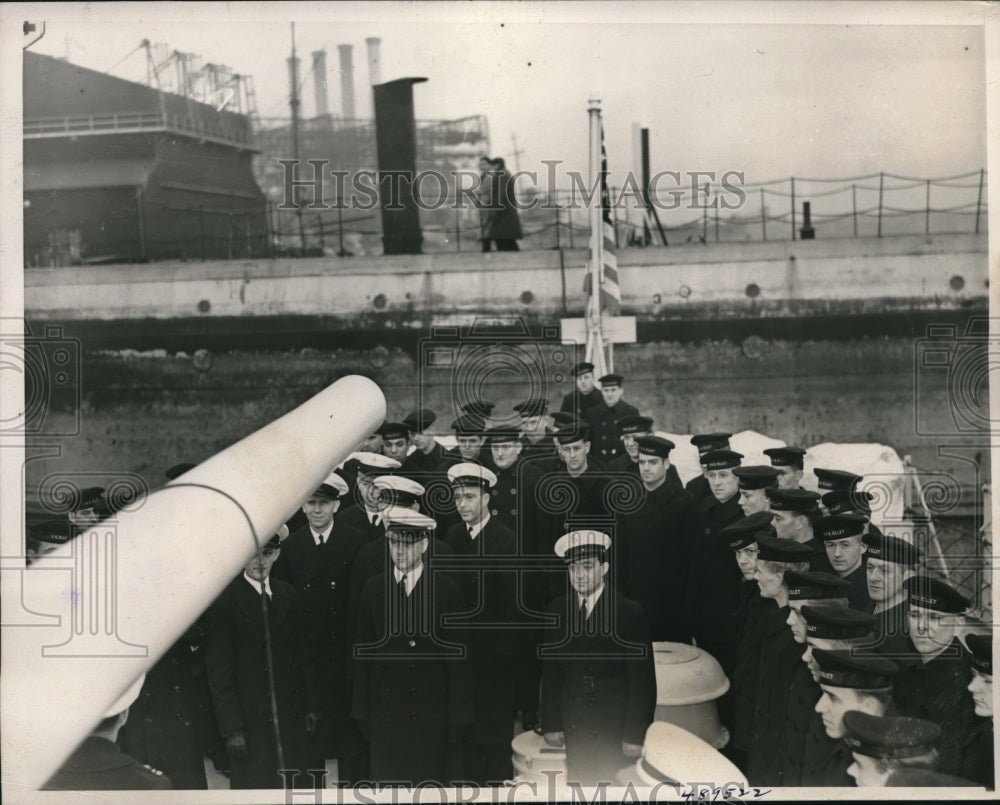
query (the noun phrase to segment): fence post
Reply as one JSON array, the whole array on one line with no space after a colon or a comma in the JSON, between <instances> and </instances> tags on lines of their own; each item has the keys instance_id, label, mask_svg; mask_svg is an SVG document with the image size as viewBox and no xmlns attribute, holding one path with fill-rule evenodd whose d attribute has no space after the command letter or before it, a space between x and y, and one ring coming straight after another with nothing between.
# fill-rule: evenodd
<instances>
[{"instance_id":1,"label":"fence post","mask_svg":"<svg viewBox=\"0 0 1000 805\"><path fill-rule=\"evenodd\" d=\"M765 189L761 187L760 192L761 214L762 233L763 241L767 242L766 225Z\"/></svg>"},{"instance_id":2,"label":"fence post","mask_svg":"<svg viewBox=\"0 0 1000 805\"><path fill-rule=\"evenodd\" d=\"M458 208L456 205L455 214L455 228L456 250L459 254L461 251L461 242L460 213Z\"/></svg>"},{"instance_id":3,"label":"fence post","mask_svg":"<svg viewBox=\"0 0 1000 805\"><path fill-rule=\"evenodd\" d=\"M854 237L858 238L857 215L856 192L856 184L852 184L852 216Z\"/></svg>"},{"instance_id":4,"label":"fence post","mask_svg":"<svg viewBox=\"0 0 1000 805\"><path fill-rule=\"evenodd\" d=\"M883 202L884 180L884 172L880 172L879 195L878 203L877 226L877 237L882 237L882 216Z\"/></svg>"},{"instance_id":5,"label":"fence post","mask_svg":"<svg viewBox=\"0 0 1000 805\"><path fill-rule=\"evenodd\" d=\"M555 216L555 232L556 242L555 249L561 249L560 234L560 221L558 197L558 192L554 189L553 192Z\"/></svg>"},{"instance_id":6,"label":"fence post","mask_svg":"<svg viewBox=\"0 0 1000 805\"><path fill-rule=\"evenodd\" d=\"M980 219L982 195L985 170L981 168L980 173L980 177L978 194L977 199L976 217L975 224L975 233L978 234L980 230Z\"/></svg>"},{"instance_id":7,"label":"fence post","mask_svg":"<svg viewBox=\"0 0 1000 805\"><path fill-rule=\"evenodd\" d=\"M791 199L791 222L792 240L795 241L796 239L795 204L795 188L794 177L790 177Z\"/></svg>"},{"instance_id":8,"label":"fence post","mask_svg":"<svg viewBox=\"0 0 1000 805\"><path fill-rule=\"evenodd\" d=\"M929 234L930 206L931 182L929 178L926 182L926 200L925 223L925 234Z\"/></svg>"},{"instance_id":9,"label":"fence post","mask_svg":"<svg viewBox=\"0 0 1000 805\"><path fill-rule=\"evenodd\" d=\"M569 243L569 248L574 249L572 213L573 207L571 203L567 208L567 223Z\"/></svg>"}]
</instances>

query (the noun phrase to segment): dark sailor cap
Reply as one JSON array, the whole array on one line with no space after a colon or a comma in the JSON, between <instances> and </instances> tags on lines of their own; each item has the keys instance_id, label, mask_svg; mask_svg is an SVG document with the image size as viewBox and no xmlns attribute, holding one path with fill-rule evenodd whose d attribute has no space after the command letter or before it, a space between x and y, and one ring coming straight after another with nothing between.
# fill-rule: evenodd
<instances>
[{"instance_id":1,"label":"dark sailor cap","mask_svg":"<svg viewBox=\"0 0 1000 805\"><path fill-rule=\"evenodd\" d=\"M743 490L757 490L776 485L779 472L774 466L761 465L740 466L732 470L739 481L739 488Z\"/></svg>"},{"instance_id":2,"label":"dark sailor cap","mask_svg":"<svg viewBox=\"0 0 1000 805\"><path fill-rule=\"evenodd\" d=\"M378 432L384 440L397 439L408 439L410 434L410 429L408 425L402 422L387 422L383 423Z\"/></svg>"},{"instance_id":3,"label":"dark sailor cap","mask_svg":"<svg viewBox=\"0 0 1000 805\"><path fill-rule=\"evenodd\" d=\"M727 449L730 447L729 440L732 434L728 433L717 432L715 433L697 434L691 437L690 441L698 450L700 455L714 450Z\"/></svg>"},{"instance_id":4,"label":"dark sailor cap","mask_svg":"<svg viewBox=\"0 0 1000 805\"><path fill-rule=\"evenodd\" d=\"M638 437L636 441L640 455L655 456L666 459L675 446L673 442L663 437L649 435Z\"/></svg>"},{"instance_id":5,"label":"dark sailor cap","mask_svg":"<svg viewBox=\"0 0 1000 805\"><path fill-rule=\"evenodd\" d=\"M818 468L813 471L818 481L818 487L822 490L835 490L850 489L857 485L863 478L863 476L840 470L835 470Z\"/></svg>"},{"instance_id":6,"label":"dark sailor cap","mask_svg":"<svg viewBox=\"0 0 1000 805\"><path fill-rule=\"evenodd\" d=\"M926 575L918 575L906 579L903 583L904 589L908 592L910 606L915 606L947 614L957 614L964 613L969 607L970 601L952 587L944 582Z\"/></svg>"},{"instance_id":7,"label":"dark sailor cap","mask_svg":"<svg viewBox=\"0 0 1000 805\"><path fill-rule=\"evenodd\" d=\"M739 466L744 455L728 449L717 449L701 454L699 458L700 464L707 470L731 469Z\"/></svg>"},{"instance_id":8,"label":"dark sailor cap","mask_svg":"<svg viewBox=\"0 0 1000 805\"><path fill-rule=\"evenodd\" d=\"M819 518L813 525L813 531L815 536L822 541L831 541L861 535L867 522L867 518L856 514L842 514L838 515L830 515Z\"/></svg>"},{"instance_id":9,"label":"dark sailor cap","mask_svg":"<svg viewBox=\"0 0 1000 805\"><path fill-rule=\"evenodd\" d=\"M520 442L521 438L519 432L506 427L498 426L492 427L485 431L486 443L490 445Z\"/></svg>"},{"instance_id":10,"label":"dark sailor cap","mask_svg":"<svg viewBox=\"0 0 1000 805\"><path fill-rule=\"evenodd\" d=\"M910 566L916 565L920 559L920 552L918 548L901 538L885 535L880 532L875 533L871 531L863 536L863 541L867 548L866 552L868 557L903 565Z\"/></svg>"},{"instance_id":11,"label":"dark sailor cap","mask_svg":"<svg viewBox=\"0 0 1000 805\"><path fill-rule=\"evenodd\" d=\"M802 468L806 451L802 448L787 446L789 447L778 447L766 449L762 452L770 458L772 466L777 467L793 467Z\"/></svg>"},{"instance_id":12,"label":"dark sailor cap","mask_svg":"<svg viewBox=\"0 0 1000 805\"><path fill-rule=\"evenodd\" d=\"M457 418L451 423L451 427L454 431L456 435L480 435L484 433L486 428L485 420L482 416L467 413Z\"/></svg>"},{"instance_id":13,"label":"dark sailor cap","mask_svg":"<svg viewBox=\"0 0 1000 805\"><path fill-rule=\"evenodd\" d=\"M770 512L756 512L722 528L719 532L721 538L727 540L729 547L734 551L743 549L756 542L759 536L775 538L775 532L771 524L772 516Z\"/></svg>"},{"instance_id":14,"label":"dark sailor cap","mask_svg":"<svg viewBox=\"0 0 1000 805\"><path fill-rule=\"evenodd\" d=\"M621 386L624 380L624 376L616 373L609 373L598 379L602 387L615 386Z\"/></svg>"},{"instance_id":15,"label":"dark sailor cap","mask_svg":"<svg viewBox=\"0 0 1000 805\"><path fill-rule=\"evenodd\" d=\"M571 372L572 376L576 377L582 374L594 372L594 364L589 362L579 362L572 368Z\"/></svg>"},{"instance_id":16,"label":"dark sailor cap","mask_svg":"<svg viewBox=\"0 0 1000 805\"><path fill-rule=\"evenodd\" d=\"M893 679L900 669L896 663L879 657L863 657L853 656L850 649L828 650L813 647L811 654L819 667L818 680L821 685L866 690L879 690L891 688Z\"/></svg>"},{"instance_id":17,"label":"dark sailor cap","mask_svg":"<svg viewBox=\"0 0 1000 805\"><path fill-rule=\"evenodd\" d=\"M783 539L759 534L757 540L759 551L757 560L787 563L808 562L815 554L813 548L790 539Z\"/></svg>"},{"instance_id":18,"label":"dark sailor cap","mask_svg":"<svg viewBox=\"0 0 1000 805\"><path fill-rule=\"evenodd\" d=\"M898 716L875 716L859 711L847 711L842 718L845 731L844 742L852 752L876 758L892 759L916 757L930 753L941 734L941 728L934 722L917 718Z\"/></svg>"},{"instance_id":19,"label":"dark sailor cap","mask_svg":"<svg viewBox=\"0 0 1000 805\"><path fill-rule=\"evenodd\" d=\"M871 513L870 503L875 498L871 493L854 489L842 489L840 490L833 490L823 495L821 499L824 506L830 514L859 513L869 517Z\"/></svg>"},{"instance_id":20,"label":"dark sailor cap","mask_svg":"<svg viewBox=\"0 0 1000 805\"><path fill-rule=\"evenodd\" d=\"M477 416L484 419L490 416L495 407L495 403L487 400L477 399L469 402L462 406L462 411L466 414Z\"/></svg>"},{"instance_id":21,"label":"dark sailor cap","mask_svg":"<svg viewBox=\"0 0 1000 805\"><path fill-rule=\"evenodd\" d=\"M577 441L590 439L590 429L587 424L580 422L561 427L553 434L555 438L559 443L564 445L573 443Z\"/></svg>"},{"instance_id":22,"label":"dark sailor cap","mask_svg":"<svg viewBox=\"0 0 1000 805\"><path fill-rule=\"evenodd\" d=\"M784 581L787 588L789 600L820 600L846 598L851 588L851 583L834 574L817 571L787 571L784 575Z\"/></svg>"},{"instance_id":23,"label":"dark sailor cap","mask_svg":"<svg viewBox=\"0 0 1000 805\"><path fill-rule=\"evenodd\" d=\"M803 489L786 489L766 488L766 494L770 507L774 511L790 511L801 513L813 511L818 507L819 495L815 492Z\"/></svg>"},{"instance_id":24,"label":"dark sailor cap","mask_svg":"<svg viewBox=\"0 0 1000 805\"><path fill-rule=\"evenodd\" d=\"M805 619L807 637L835 640L862 638L872 634L878 622L877 618L873 615L853 609L826 605L814 606L806 604L801 607L801 615Z\"/></svg>"},{"instance_id":25,"label":"dark sailor cap","mask_svg":"<svg viewBox=\"0 0 1000 805\"><path fill-rule=\"evenodd\" d=\"M421 433L432 425L436 420L436 414L432 409L423 408L414 410L405 416L402 421L409 429L412 433Z\"/></svg>"},{"instance_id":26,"label":"dark sailor cap","mask_svg":"<svg viewBox=\"0 0 1000 805\"><path fill-rule=\"evenodd\" d=\"M619 431L622 435L638 433L646 433L652 430L653 423L653 419L647 416L635 415L630 415L617 420Z\"/></svg>"},{"instance_id":27,"label":"dark sailor cap","mask_svg":"<svg viewBox=\"0 0 1000 805\"><path fill-rule=\"evenodd\" d=\"M972 668L983 674L992 676L993 639L992 635L973 634L966 635L965 641L968 648L966 655L968 661Z\"/></svg>"}]
</instances>

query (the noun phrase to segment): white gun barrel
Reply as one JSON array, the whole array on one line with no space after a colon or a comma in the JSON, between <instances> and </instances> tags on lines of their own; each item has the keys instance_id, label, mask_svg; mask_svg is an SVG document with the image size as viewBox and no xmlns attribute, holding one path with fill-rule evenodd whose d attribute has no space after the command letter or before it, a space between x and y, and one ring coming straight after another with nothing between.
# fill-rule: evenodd
<instances>
[{"instance_id":1,"label":"white gun barrel","mask_svg":"<svg viewBox=\"0 0 1000 805\"><path fill-rule=\"evenodd\" d=\"M385 398L376 384L364 377L352 376L339 380L296 409L202 463L149 496L133 511L120 512L115 520L102 523L43 558L25 572L24 605L32 611L60 616L58 626L4 627L2 705L5 718L4 793L39 789L100 721L108 707L179 638L250 560L258 546L271 538L290 514L386 415Z\"/></svg>"}]
</instances>

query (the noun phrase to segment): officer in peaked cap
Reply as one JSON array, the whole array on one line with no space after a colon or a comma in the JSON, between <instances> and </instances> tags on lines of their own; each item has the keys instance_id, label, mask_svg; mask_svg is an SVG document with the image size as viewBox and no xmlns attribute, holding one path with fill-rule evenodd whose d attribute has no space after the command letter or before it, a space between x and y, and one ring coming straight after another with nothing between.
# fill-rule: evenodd
<instances>
[{"instance_id":1,"label":"officer in peaked cap","mask_svg":"<svg viewBox=\"0 0 1000 805\"><path fill-rule=\"evenodd\" d=\"M451 467L447 474L453 489L455 506L461 521L448 529L445 539L457 557L480 557L478 566L453 572L464 601L481 603L468 622L473 625L470 654L476 684L474 700L474 727L461 743L466 779L481 785L508 779L511 774L510 742L512 738L517 688L516 662L522 646L517 630L510 627L518 622L517 571L511 568L483 574L482 567L492 557L512 557L518 554L516 534L490 513L490 502L498 477L489 469L476 463L462 462Z\"/></svg>"},{"instance_id":2,"label":"officer in peaked cap","mask_svg":"<svg viewBox=\"0 0 1000 805\"><path fill-rule=\"evenodd\" d=\"M453 579L446 574L430 574L424 559L437 525L434 520L409 508L392 506L387 509L385 542L392 562L385 572L368 579L360 595L354 651L353 697L351 713L370 744L370 779L380 783L419 785L428 780L446 786L460 776L448 745L457 743L473 722L473 671L468 658L470 637L466 624L445 626L446 619L468 610Z\"/></svg>"},{"instance_id":3,"label":"officer in peaked cap","mask_svg":"<svg viewBox=\"0 0 1000 805\"><path fill-rule=\"evenodd\" d=\"M43 790L58 791L104 790L163 790L172 788L171 780L160 771L142 763L123 753L115 743L117 736L130 715L130 707L138 697L146 677L142 674L116 702L111 705L98 725L43 786Z\"/></svg>"},{"instance_id":4,"label":"officer in peaked cap","mask_svg":"<svg viewBox=\"0 0 1000 805\"><path fill-rule=\"evenodd\" d=\"M814 532L817 538L823 542L829 561L835 572L851 584L851 593L848 597L850 607L862 611L871 611L872 603L868 594L865 561L866 546L863 540L863 534L867 520L864 516L852 514L841 514L822 517L814 523Z\"/></svg>"},{"instance_id":5,"label":"officer in peaked cap","mask_svg":"<svg viewBox=\"0 0 1000 805\"><path fill-rule=\"evenodd\" d=\"M757 539L759 535L774 536L774 531L770 524L770 513L762 512L741 519L723 528L719 534L734 553L737 566L742 574L736 622L738 636L732 680L733 720L732 741L726 752L741 768L745 768L752 737L752 724L761 646L767 614L777 606L773 600L762 598L756 581L757 561Z\"/></svg>"},{"instance_id":6,"label":"officer in peaked cap","mask_svg":"<svg viewBox=\"0 0 1000 805\"><path fill-rule=\"evenodd\" d=\"M670 440L657 436L640 436L636 441L638 477L633 480L641 482L639 504L618 514L618 554L616 561L617 579L624 595L640 604L648 615L653 641L690 642L690 627L683 618L688 571L694 546L701 537L699 516L694 499L678 485L670 482L668 473L669 457L674 445Z\"/></svg>"},{"instance_id":7,"label":"officer in peaked cap","mask_svg":"<svg viewBox=\"0 0 1000 805\"><path fill-rule=\"evenodd\" d=\"M937 724L925 720L895 716L876 716L859 711L848 711L843 717L845 733L843 740L853 755L853 762L847 771L860 787L884 787L889 776L898 768L914 768L935 769L938 756L935 744L940 737L941 731Z\"/></svg>"},{"instance_id":8,"label":"officer in peaked cap","mask_svg":"<svg viewBox=\"0 0 1000 805\"><path fill-rule=\"evenodd\" d=\"M445 449L436 439L430 430L438 418L432 409L423 408L414 410L406 415L402 421L409 431L409 435L415 449L404 460L401 468L403 472L434 473L445 459Z\"/></svg>"},{"instance_id":9,"label":"officer in peaked cap","mask_svg":"<svg viewBox=\"0 0 1000 805\"><path fill-rule=\"evenodd\" d=\"M909 639L908 596L904 582L915 574L920 558L919 549L903 539L879 533L867 533L862 538L866 547L865 562L868 594L873 604L872 612L878 619L876 644L883 655L901 664L914 659L914 651Z\"/></svg>"},{"instance_id":10,"label":"officer in peaked cap","mask_svg":"<svg viewBox=\"0 0 1000 805\"><path fill-rule=\"evenodd\" d=\"M731 795L736 789L747 790L749 785L742 771L712 746L687 730L666 721L655 721L648 727L642 749L642 755L634 766L621 770L618 775L618 781L621 785L650 788L649 802L658 799L653 792L678 785L686 786L685 780L725 781Z\"/></svg>"},{"instance_id":11,"label":"officer in peaked cap","mask_svg":"<svg viewBox=\"0 0 1000 805\"><path fill-rule=\"evenodd\" d=\"M527 457L533 458L538 457L551 458L555 456L555 449L552 439L553 430L549 428L546 421L548 408L548 401L542 398L530 398L513 406L513 410L521 416L521 437Z\"/></svg>"},{"instance_id":12,"label":"officer in peaked cap","mask_svg":"<svg viewBox=\"0 0 1000 805\"><path fill-rule=\"evenodd\" d=\"M297 590L301 607L299 621L325 675L318 709L322 715L309 737L307 751L312 768L322 768L326 758L335 757L347 780L363 771L363 746L350 719L349 670L351 659L347 637L349 633L349 597L352 565L366 538L362 531L343 522L337 515L341 499L349 494L348 486L340 475L335 472L328 475L303 505L309 524L296 531L281 543L282 550L271 572L271 577L286 581Z\"/></svg>"},{"instance_id":13,"label":"officer in peaked cap","mask_svg":"<svg viewBox=\"0 0 1000 805\"><path fill-rule=\"evenodd\" d=\"M378 490L372 485L376 478L390 473L400 468L400 462L378 453L359 452L352 454L351 458L356 462L357 471L356 484L353 495L357 504L346 511L339 518L340 524L347 525L358 530L368 539L381 539L384 533L384 524L381 517L382 504Z\"/></svg>"},{"instance_id":14,"label":"officer in peaked cap","mask_svg":"<svg viewBox=\"0 0 1000 805\"><path fill-rule=\"evenodd\" d=\"M729 440L732 434L719 432L717 433L697 434L691 437L691 444L697 448L700 457L713 450L730 449ZM699 500L712 495L705 474L704 467L701 474L686 482L685 489Z\"/></svg>"},{"instance_id":15,"label":"officer in peaked cap","mask_svg":"<svg viewBox=\"0 0 1000 805\"><path fill-rule=\"evenodd\" d=\"M649 417L637 415L629 415L617 421L624 449L624 453L609 461L607 465L608 469L613 471L628 472L639 475L638 460L639 452L636 440L641 437L652 435L653 419ZM669 456L663 456L667 461L667 481L682 490L683 486L675 466L669 462Z\"/></svg>"},{"instance_id":16,"label":"officer in peaked cap","mask_svg":"<svg viewBox=\"0 0 1000 805\"><path fill-rule=\"evenodd\" d=\"M560 412L574 413L583 418L588 409L602 403L603 397L600 389L595 386L594 365L589 362L578 362L571 371L575 384L574 390L564 395L560 407Z\"/></svg>"},{"instance_id":17,"label":"officer in peaked cap","mask_svg":"<svg viewBox=\"0 0 1000 805\"><path fill-rule=\"evenodd\" d=\"M968 648L965 656L973 677L967 689L972 697L977 723L972 729L964 745L962 776L989 788L994 788L994 747L992 679L993 641L992 634L986 635L971 633L966 635L965 641Z\"/></svg>"},{"instance_id":18,"label":"officer in peaked cap","mask_svg":"<svg viewBox=\"0 0 1000 805\"><path fill-rule=\"evenodd\" d=\"M961 774L965 740L977 724L974 705L967 689L971 679L970 669L963 659L963 647L957 635L964 622L963 614L969 608L969 600L950 585L928 575L916 575L905 580L903 584L908 594L910 630L910 640L922 660L903 666L897 683L895 699L900 714L934 721L940 725L943 733L938 748L941 753L940 771L950 774Z\"/></svg>"},{"instance_id":19,"label":"officer in peaked cap","mask_svg":"<svg viewBox=\"0 0 1000 805\"><path fill-rule=\"evenodd\" d=\"M766 488L776 488L778 483L779 471L774 467L763 465L744 466L733 468L733 473L738 480L739 498L739 504L745 516L760 512L769 512L769 502L765 492Z\"/></svg>"},{"instance_id":20,"label":"officer in peaked cap","mask_svg":"<svg viewBox=\"0 0 1000 805\"><path fill-rule=\"evenodd\" d=\"M841 470L836 470L821 468L814 469L818 484L818 488L821 492L835 490L853 490L863 480L863 476Z\"/></svg>"},{"instance_id":21,"label":"officer in peaked cap","mask_svg":"<svg viewBox=\"0 0 1000 805\"><path fill-rule=\"evenodd\" d=\"M786 571L807 569L811 552L808 547L789 540L782 540L764 533L758 533L757 540L758 549L756 578L762 598L773 600L777 606L763 613L757 675L754 688L751 739L747 763L747 777L764 785L779 785L777 757L773 748L779 744L785 728L784 717L787 691L800 664L803 648L794 638L788 627L788 589L783 578Z\"/></svg>"},{"instance_id":22,"label":"officer in peaked cap","mask_svg":"<svg viewBox=\"0 0 1000 805\"><path fill-rule=\"evenodd\" d=\"M772 467L778 470L778 478L777 487L783 489L799 489L804 469L804 458L806 451L800 447L787 446L764 449L763 453L770 458Z\"/></svg>"},{"instance_id":23,"label":"officer in peaked cap","mask_svg":"<svg viewBox=\"0 0 1000 805\"><path fill-rule=\"evenodd\" d=\"M590 529L566 533L555 542L554 553L566 562L571 590L553 601L548 610L557 620L543 649L542 732L549 746L566 746L567 779L587 785L614 782L616 772L624 765L625 757L639 758L643 739L655 711L656 689L652 647L646 617L641 606L611 589L608 582L610 539L604 532Z\"/></svg>"},{"instance_id":24,"label":"officer in peaked cap","mask_svg":"<svg viewBox=\"0 0 1000 805\"><path fill-rule=\"evenodd\" d=\"M833 572L823 544L814 534L814 523L824 514L819 506L819 495L815 492L803 489L786 490L769 488L764 490L769 502L770 510L774 516L773 524L779 538L792 540L811 546L815 552L810 564L811 571Z\"/></svg>"},{"instance_id":25,"label":"officer in peaked cap","mask_svg":"<svg viewBox=\"0 0 1000 805\"><path fill-rule=\"evenodd\" d=\"M410 442L410 429L404 422L387 422L380 427L382 439L382 454L397 461L401 464L406 460Z\"/></svg>"},{"instance_id":26,"label":"officer in peaked cap","mask_svg":"<svg viewBox=\"0 0 1000 805\"><path fill-rule=\"evenodd\" d=\"M639 415L639 410L622 399L624 377L618 374L609 374L600 378L602 401L585 412L584 417L590 425L592 433L591 453L606 463L625 452L621 442L621 435L617 421L629 415Z\"/></svg>"},{"instance_id":27,"label":"officer in peaked cap","mask_svg":"<svg viewBox=\"0 0 1000 805\"><path fill-rule=\"evenodd\" d=\"M835 748L835 742L827 735L815 706L821 693L809 667L804 662L798 664L787 693L784 714L784 732L777 750L778 775L782 786L801 786L804 773L814 780L820 765L824 764ZM787 571L783 577L788 590L789 611L787 622L795 642L804 646L807 642L807 623L802 611L805 607L820 607L824 610L847 609L847 595L850 585L834 573Z\"/></svg>"},{"instance_id":28,"label":"officer in peaked cap","mask_svg":"<svg viewBox=\"0 0 1000 805\"><path fill-rule=\"evenodd\" d=\"M74 536L72 526L63 519L50 519L29 526L26 535L26 549L25 553L26 565L29 566L40 558L54 551L61 545L67 542Z\"/></svg>"}]
</instances>

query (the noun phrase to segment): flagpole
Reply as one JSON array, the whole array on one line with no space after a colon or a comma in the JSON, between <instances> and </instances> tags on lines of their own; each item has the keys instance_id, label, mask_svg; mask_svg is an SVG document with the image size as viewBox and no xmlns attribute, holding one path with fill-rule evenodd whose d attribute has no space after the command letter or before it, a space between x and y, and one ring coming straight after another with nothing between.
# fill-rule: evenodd
<instances>
[{"instance_id":1,"label":"flagpole","mask_svg":"<svg viewBox=\"0 0 1000 805\"><path fill-rule=\"evenodd\" d=\"M590 168L591 188L596 187L598 195L597 202L590 205L590 255L591 293L588 301L586 318L587 330L587 359L595 365L596 374L600 377L609 371L605 358L602 325L600 293L601 289L601 268L603 264L603 227L600 194L601 189L600 176L602 162L601 155L601 111L599 99L590 99L588 108L590 128Z\"/></svg>"}]
</instances>

